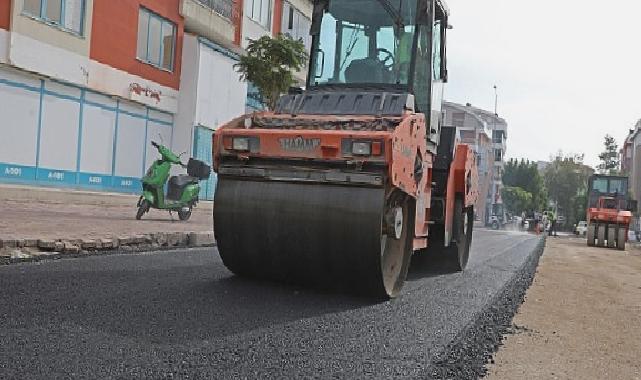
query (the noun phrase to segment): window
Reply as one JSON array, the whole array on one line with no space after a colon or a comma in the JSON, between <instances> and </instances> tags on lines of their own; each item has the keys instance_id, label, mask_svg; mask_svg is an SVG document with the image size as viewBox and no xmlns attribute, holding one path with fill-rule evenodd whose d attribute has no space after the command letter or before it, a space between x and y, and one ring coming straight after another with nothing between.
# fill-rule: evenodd
<instances>
[{"instance_id":1,"label":"window","mask_svg":"<svg viewBox=\"0 0 641 380\"><path fill-rule=\"evenodd\" d=\"M84 12L85 0L24 0L23 13L44 21L51 24L80 35L83 35L84 17Z\"/></svg>"},{"instance_id":2,"label":"window","mask_svg":"<svg viewBox=\"0 0 641 380\"><path fill-rule=\"evenodd\" d=\"M607 193L608 191L608 180L606 179L595 179L592 185L594 191L601 193Z\"/></svg>"},{"instance_id":3,"label":"window","mask_svg":"<svg viewBox=\"0 0 641 380\"><path fill-rule=\"evenodd\" d=\"M465 121L465 113L461 112L456 112L452 114L452 125L456 127L464 127Z\"/></svg>"},{"instance_id":4,"label":"window","mask_svg":"<svg viewBox=\"0 0 641 380\"><path fill-rule=\"evenodd\" d=\"M174 23L155 14L144 8L140 8L138 26L137 58L145 62L166 70L172 71L174 63L175 37L176 31Z\"/></svg>"},{"instance_id":5,"label":"window","mask_svg":"<svg viewBox=\"0 0 641 380\"><path fill-rule=\"evenodd\" d=\"M493 142L496 143L501 143L503 142L504 132L502 131L496 131L496 130L492 132L493 136Z\"/></svg>"},{"instance_id":6,"label":"window","mask_svg":"<svg viewBox=\"0 0 641 380\"><path fill-rule=\"evenodd\" d=\"M290 37L295 40L302 40L307 50L309 51L311 47L311 37L309 33L311 25L311 20L303 15L303 14L286 1L283 5L283 11L281 29L282 33Z\"/></svg>"},{"instance_id":7,"label":"window","mask_svg":"<svg viewBox=\"0 0 641 380\"><path fill-rule=\"evenodd\" d=\"M313 85L351 84L408 86L410 65L412 58L412 47L416 25L416 0L403 2L401 7L394 5L387 6L388 2L380 2L376 0L358 0L346 1L332 0L320 21L320 34L317 38L319 44L314 47L310 62L314 66L312 70L315 76ZM350 17L357 9L370 9L363 17ZM393 17L400 11L399 20ZM425 77L426 86L430 76ZM427 63L429 67L430 60L428 55Z\"/></svg>"},{"instance_id":8,"label":"window","mask_svg":"<svg viewBox=\"0 0 641 380\"><path fill-rule=\"evenodd\" d=\"M249 18L260 24L264 27L268 29L270 28L271 16L271 0L248 0L246 3L246 13Z\"/></svg>"},{"instance_id":9,"label":"window","mask_svg":"<svg viewBox=\"0 0 641 380\"><path fill-rule=\"evenodd\" d=\"M432 47L433 53L433 60L432 75L434 80L441 80L442 68L441 50L442 40L442 21L438 20L434 23L433 36L433 43Z\"/></svg>"},{"instance_id":10,"label":"window","mask_svg":"<svg viewBox=\"0 0 641 380\"><path fill-rule=\"evenodd\" d=\"M624 194L627 193L627 181L622 179L611 179L610 181L609 188L609 192L612 193Z\"/></svg>"},{"instance_id":11,"label":"window","mask_svg":"<svg viewBox=\"0 0 641 380\"><path fill-rule=\"evenodd\" d=\"M498 162L502 161L503 157L503 153L502 150L495 150L495 162Z\"/></svg>"},{"instance_id":12,"label":"window","mask_svg":"<svg viewBox=\"0 0 641 380\"><path fill-rule=\"evenodd\" d=\"M430 32L427 25L419 25L415 67L414 74L414 86L415 102L418 113L419 112L429 113L430 105L431 88L430 85L430 61L433 61L430 57ZM456 118L457 114L453 114L453 118ZM454 124L457 120L453 120Z\"/></svg>"}]
</instances>

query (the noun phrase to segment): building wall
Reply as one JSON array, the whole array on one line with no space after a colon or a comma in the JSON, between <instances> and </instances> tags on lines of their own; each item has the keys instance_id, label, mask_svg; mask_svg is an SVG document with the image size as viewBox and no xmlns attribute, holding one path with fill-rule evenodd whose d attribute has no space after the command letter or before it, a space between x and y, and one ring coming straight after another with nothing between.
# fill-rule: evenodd
<instances>
[{"instance_id":1,"label":"building wall","mask_svg":"<svg viewBox=\"0 0 641 380\"><path fill-rule=\"evenodd\" d=\"M191 152L199 159L211 163L211 134L219 126L244 113L247 94L247 83L240 80L240 76L233 67L239 57L229 50L204 38L187 34L184 41L183 64L184 69L181 76L181 87L179 101L179 109L173 143L176 152ZM213 172L210 180L202 182L202 199L213 199L216 177Z\"/></svg>"},{"instance_id":2,"label":"building wall","mask_svg":"<svg viewBox=\"0 0 641 380\"><path fill-rule=\"evenodd\" d=\"M11 15L11 1L5 0L4 1L0 1L0 29L8 30L10 29Z\"/></svg>"},{"instance_id":3,"label":"building wall","mask_svg":"<svg viewBox=\"0 0 641 380\"><path fill-rule=\"evenodd\" d=\"M444 125L457 127L460 136L465 136L464 142L472 146L476 154L479 179L477 186L480 194L475 205L476 218L481 221L485 222L488 215L491 211L491 207L493 194L494 172L494 152L491 131L484 120L475 113L473 109L456 103L445 102L443 107L444 111Z\"/></svg>"},{"instance_id":4,"label":"building wall","mask_svg":"<svg viewBox=\"0 0 641 380\"><path fill-rule=\"evenodd\" d=\"M184 22L179 13L179 0L148 0L126 1L95 1L94 10L97 16L93 23L93 31L91 41L91 59L171 88L179 89L181 66L182 45L184 30ZM176 46L174 56L174 68L172 72L162 70L136 59L138 19L139 9L142 6L175 23L176 27Z\"/></svg>"}]
</instances>

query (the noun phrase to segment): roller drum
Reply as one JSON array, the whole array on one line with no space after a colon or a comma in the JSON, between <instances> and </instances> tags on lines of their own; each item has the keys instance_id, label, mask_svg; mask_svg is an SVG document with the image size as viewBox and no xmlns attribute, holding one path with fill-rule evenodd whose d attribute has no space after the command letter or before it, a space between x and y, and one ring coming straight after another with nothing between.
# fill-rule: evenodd
<instances>
[{"instance_id":1,"label":"roller drum","mask_svg":"<svg viewBox=\"0 0 641 380\"><path fill-rule=\"evenodd\" d=\"M386 209L384 188L343 186L323 184L246 180L222 177L219 181L215 195L214 226L219 253L225 265L233 272L240 275L344 291L380 297L392 297L397 294L405 278L411 254L410 239L408 235L411 208L405 207L403 235L401 240L389 238L383 234L383 219Z\"/></svg>"}]
</instances>

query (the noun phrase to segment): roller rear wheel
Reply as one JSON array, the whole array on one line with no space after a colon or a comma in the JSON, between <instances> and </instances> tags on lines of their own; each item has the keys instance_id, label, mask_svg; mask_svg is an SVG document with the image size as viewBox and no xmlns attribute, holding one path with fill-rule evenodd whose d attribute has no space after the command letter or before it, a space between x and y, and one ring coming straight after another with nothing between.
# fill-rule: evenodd
<instances>
[{"instance_id":1,"label":"roller rear wheel","mask_svg":"<svg viewBox=\"0 0 641 380\"><path fill-rule=\"evenodd\" d=\"M612 225L608 225L608 231L607 236L608 236L607 240L607 244L608 248L615 248L617 243L617 230L616 225L610 224Z\"/></svg>"},{"instance_id":2,"label":"roller rear wheel","mask_svg":"<svg viewBox=\"0 0 641 380\"><path fill-rule=\"evenodd\" d=\"M452 252L450 253L451 264L455 271L463 271L466 267L469 259L473 230L473 208L464 208L463 200L459 198L455 201L453 225L453 238L450 247Z\"/></svg>"},{"instance_id":3,"label":"roller rear wheel","mask_svg":"<svg viewBox=\"0 0 641 380\"><path fill-rule=\"evenodd\" d=\"M626 246L627 230L622 226L620 226L618 231L617 244L617 249L623 251L624 251Z\"/></svg>"},{"instance_id":4,"label":"roller rear wheel","mask_svg":"<svg viewBox=\"0 0 641 380\"><path fill-rule=\"evenodd\" d=\"M452 227L452 238L448 247L445 247L444 229L444 225L434 225L430 230L428 244L428 248L422 251L419 257L419 265L425 269L446 273L458 272L462 271L466 268L469 258L473 233L474 212L472 207L465 208L462 199L456 199L454 207L454 215Z\"/></svg>"},{"instance_id":5,"label":"roller rear wheel","mask_svg":"<svg viewBox=\"0 0 641 380\"><path fill-rule=\"evenodd\" d=\"M600 224L597 229L597 246L600 247L605 247L606 234L606 230L607 226L604 224Z\"/></svg>"},{"instance_id":6,"label":"roller rear wheel","mask_svg":"<svg viewBox=\"0 0 641 380\"><path fill-rule=\"evenodd\" d=\"M588 226L587 233L587 242L588 246L595 246L596 242L595 243L596 233L596 229L597 225L595 224L591 224Z\"/></svg>"}]
</instances>

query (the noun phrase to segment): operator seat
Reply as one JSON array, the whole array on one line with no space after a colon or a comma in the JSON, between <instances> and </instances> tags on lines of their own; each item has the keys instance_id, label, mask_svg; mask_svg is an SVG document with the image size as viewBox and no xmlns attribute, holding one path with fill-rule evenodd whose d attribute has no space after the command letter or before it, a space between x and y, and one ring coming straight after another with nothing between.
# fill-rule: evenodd
<instances>
[{"instance_id":1,"label":"operator seat","mask_svg":"<svg viewBox=\"0 0 641 380\"><path fill-rule=\"evenodd\" d=\"M391 72L385 68L385 66L376 58L365 58L361 59L354 59L345 70L345 79L346 83L389 83L390 81Z\"/></svg>"}]
</instances>

